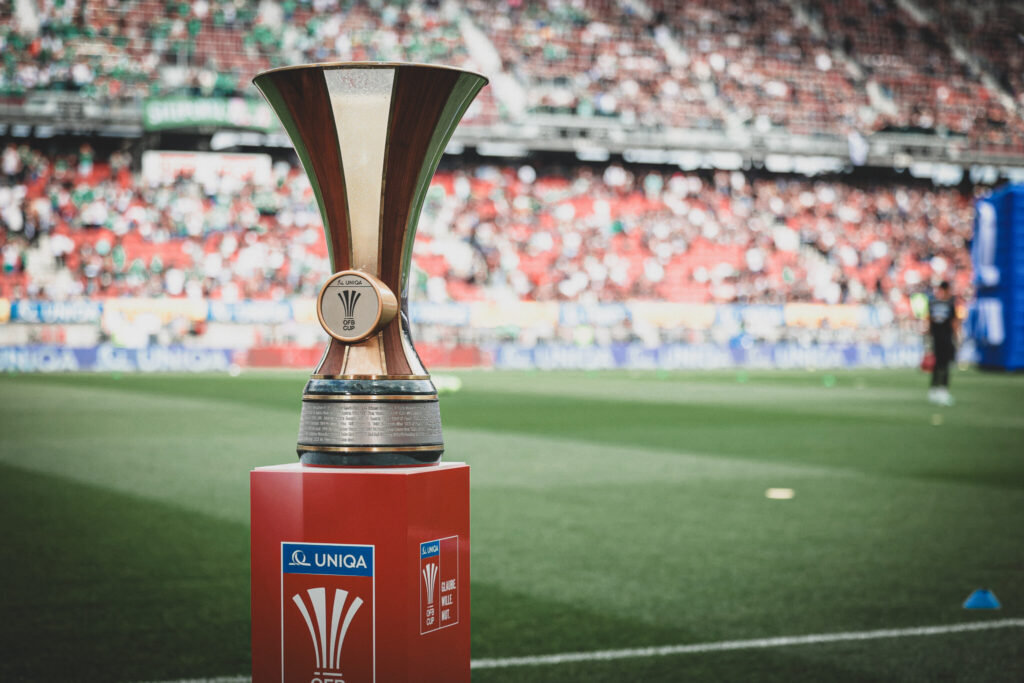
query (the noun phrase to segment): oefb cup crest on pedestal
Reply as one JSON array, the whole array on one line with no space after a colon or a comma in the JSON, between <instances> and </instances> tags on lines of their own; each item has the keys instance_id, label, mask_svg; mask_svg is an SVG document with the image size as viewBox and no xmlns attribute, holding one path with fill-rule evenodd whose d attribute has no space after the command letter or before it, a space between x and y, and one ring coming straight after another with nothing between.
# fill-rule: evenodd
<instances>
[{"instance_id":1,"label":"oefb cup crest on pedestal","mask_svg":"<svg viewBox=\"0 0 1024 683\"><path fill-rule=\"evenodd\" d=\"M258 74L253 80L282 121L309 178L323 221L333 274L323 286L317 302L318 319L330 336L328 347L304 391L297 449L301 462L316 465L406 465L439 462L443 449L437 391L411 342L407 304L411 255L418 220L429 184L454 129L487 79L478 74L453 68L413 64L369 63L335 63L280 68Z\"/></svg>"}]
</instances>

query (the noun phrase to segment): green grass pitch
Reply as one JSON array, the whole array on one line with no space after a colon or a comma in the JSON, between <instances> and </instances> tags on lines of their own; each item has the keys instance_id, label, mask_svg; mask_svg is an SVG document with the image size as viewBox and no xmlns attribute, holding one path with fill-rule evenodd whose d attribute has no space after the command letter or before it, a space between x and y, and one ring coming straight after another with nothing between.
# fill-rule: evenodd
<instances>
[{"instance_id":1,"label":"green grass pitch","mask_svg":"<svg viewBox=\"0 0 1024 683\"><path fill-rule=\"evenodd\" d=\"M844 372L544 373L465 372L463 391L441 399L448 459L472 465L472 614L474 659L921 626L1024 617L1024 377L964 372L954 374L955 408L938 408L925 402L926 377L917 371ZM0 681L92 680L147 681L246 674L249 670L248 469L293 460L303 373L251 373L240 376L0 376L0 568ZM476 681L717 680L767 681L1024 680L1024 628L980 632L474 671ZM1004 605L999 611L965 611L963 599L980 586L992 589ZM772 487L794 489L791 501L766 498Z\"/></svg>"}]
</instances>

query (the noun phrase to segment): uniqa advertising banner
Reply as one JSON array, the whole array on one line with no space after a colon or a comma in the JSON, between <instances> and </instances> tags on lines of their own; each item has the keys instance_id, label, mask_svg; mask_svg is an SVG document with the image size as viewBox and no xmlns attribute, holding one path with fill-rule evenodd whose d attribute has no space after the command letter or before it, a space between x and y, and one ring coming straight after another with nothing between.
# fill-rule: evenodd
<instances>
[{"instance_id":1,"label":"uniqa advertising banner","mask_svg":"<svg viewBox=\"0 0 1024 683\"><path fill-rule=\"evenodd\" d=\"M543 345L531 347L508 344L495 347L493 354L495 368L524 369L649 369L672 370L680 369L753 368L823 369L830 368L902 368L919 366L923 352L922 345L832 344L811 345L754 343L744 347L710 344L683 345L679 344L648 347L641 344L625 344L601 346Z\"/></svg>"},{"instance_id":2,"label":"uniqa advertising banner","mask_svg":"<svg viewBox=\"0 0 1024 683\"><path fill-rule=\"evenodd\" d=\"M105 345L95 347L73 348L50 345L0 347L0 372L209 372L228 371L234 362L234 351L227 349L192 348L179 346L157 346L136 349L121 348Z\"/></svg>"},{"instance_id":3,"label":"uniqa advertising banner","mask_svg":"<svg viewBox=\"0 0 1024 683\"><path fill-rule=\"evenodd\" d=\"M611 327L628 322L645 324L664 329L708 329L720 326L745 328L749 330L794 327L811 329L828 328L880 329L891 325L894 319L891 309L884 306L805 304L774 305L700 304L637 301L609 304L585 304L542 302L519 302L510 304L414 301L409 304L410 320L415 323L484 328L551 326L557 325ZM256 300L228 301L175 298L124 298L63 302L15 300L5 305L0 300L0 323L5 311L10 322L39 323L96 323L107 309L132 317L144 313L155 313L163 319L178 317L236 323L279 324L293 320L304 323L316 323L315 298L294 298L277 301Z\"/></svg>"}]
</instances>

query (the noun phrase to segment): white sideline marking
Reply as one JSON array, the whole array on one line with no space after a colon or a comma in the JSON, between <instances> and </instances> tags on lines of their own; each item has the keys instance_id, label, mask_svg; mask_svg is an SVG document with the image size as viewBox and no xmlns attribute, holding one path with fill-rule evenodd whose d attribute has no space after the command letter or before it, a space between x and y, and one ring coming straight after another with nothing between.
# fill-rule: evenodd
<instances>
[{"instance_id":1,"label":"white sideline marking","mask_svg":"<svg viewBox=\"0 0 1024 683\"><path fill-rule=\"evenodd\" d=\"M1000 620L971 622L945 625L853 632L844 632L690 644L543 655L471 660L471 669L480 669L561 664L571 662L600 661L748 649L767 648L824 643L922 636L1010 628L1024 628L1024 618L1012 618ZM249 683L252 679L246 676L182 679L159 683Z\"/></svg>"},{"instance_id":2,"label":"white sideline marking","mask_svg":"<svg viewBox=\"0 0 1024 683\"><path fill-rule=\"evenodd\" d=\"M570 662L597 661L711 652L836 642L933 635L1016 627L1024 627L1024 619L1005 619L993 621L971 622L947 625L824 634L713 642L684 645L677 645L531 656L472 660L470 668L477 669L561 664Z\"/></svg>"}]
</instances>

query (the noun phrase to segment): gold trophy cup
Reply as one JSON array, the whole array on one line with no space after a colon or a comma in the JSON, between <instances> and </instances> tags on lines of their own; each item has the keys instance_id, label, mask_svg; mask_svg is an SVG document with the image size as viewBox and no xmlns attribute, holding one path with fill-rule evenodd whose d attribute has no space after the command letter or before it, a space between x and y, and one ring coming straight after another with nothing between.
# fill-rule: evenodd
<instances>
[{"instance_id":1,"label":"gold trophy cup","mask_svg":"<svg viewBox=\"0 0 1024 683\"><path fill-rule=\"evenodd\" d=\"M322 359L303 392L297 453L304 464L334 466L381 466L438 463L444 450L437 393L409 337L408 297L411 254L418 220L429 184L454 129L487 79L479 74L453 68L402 63L327 63L274 69L258 74L253 81L282 121L308 176L322 216L332 271L317 300L317 316L330 338Z\"/></svg>"}]
</instances>

